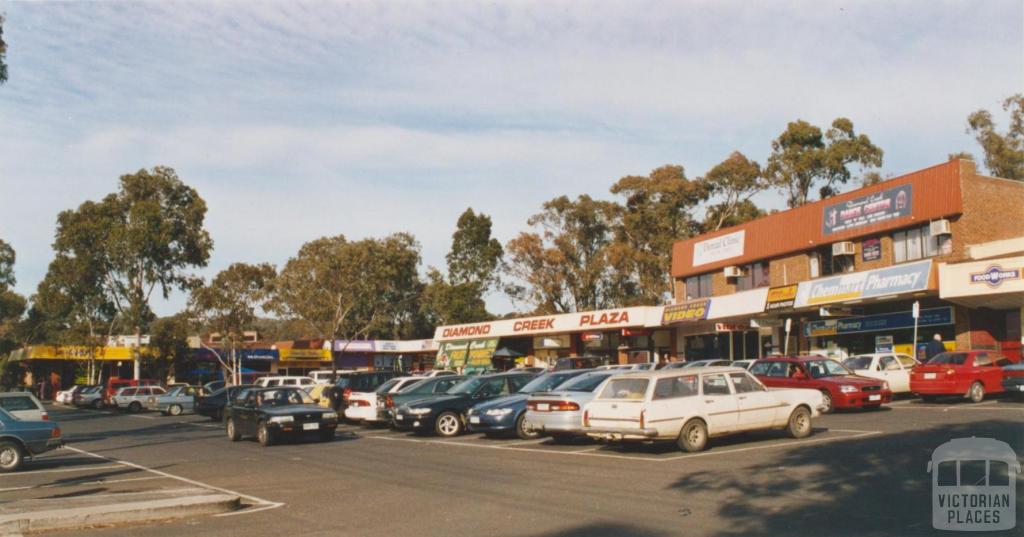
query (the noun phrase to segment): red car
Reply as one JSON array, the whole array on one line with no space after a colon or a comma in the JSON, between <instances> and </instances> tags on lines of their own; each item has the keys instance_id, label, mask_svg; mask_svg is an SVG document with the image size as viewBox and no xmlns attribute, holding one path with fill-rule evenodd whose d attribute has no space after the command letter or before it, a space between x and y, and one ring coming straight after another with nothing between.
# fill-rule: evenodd
<instances>
[{"instance_id":1,"label":"red car","mask_svg":"<svg viewBox=\"0 0 1024 537\"><path fill-rule=\"evenodd\" d=\"M883 404L891 402L892 393L888 384L884 381L854 374L837 361L817 356L803 356L799 357L776 357L758 360L748 369L767 387L817 389L823 394L825 412L830 412L834 409L851 408L877 409Z\"/></svg>"},{"instance_id":2,"label":"red car","mask_svg":"<svg viewBox=\"0 0 1024 537\"><path fill-rule=\"evenodd\" d=\"M910 371L910 390L919 395L926 401L931 401L940 396L956 395L963 396L974 402L981 402L987 393L1000 393L1004 391L1003 383L1003 367L1012 364L1011 360L994 351L977 350L975 351L958 351L941 353L931 358L927 363L916 366Z\"/></svg>"}]
</instances>

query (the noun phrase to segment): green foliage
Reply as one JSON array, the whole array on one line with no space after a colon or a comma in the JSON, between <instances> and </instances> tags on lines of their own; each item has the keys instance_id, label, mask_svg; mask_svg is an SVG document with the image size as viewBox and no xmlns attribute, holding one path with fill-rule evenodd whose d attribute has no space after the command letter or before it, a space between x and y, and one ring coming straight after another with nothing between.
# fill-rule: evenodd
<instances>
[{"instance_id":1,"label":"green foliage","mask_svg":"<svg viewBox=\"0 0 1024 537\"><path fill-rule=\"evenodd\" d=\"M738 225L767 215L768 213L758 207L751 200L744 200L734 207L730 215L724 216L718 212L722 206L721 204L708 207L706 216L702 227L705 233L719 229Z\"/></svg>"},{"instance_id":2,"label":"green foliage","mask_svg":"<svg viewBox=\"0 0 1024 537\"><path fill-rule=\"evenodd\" d=\"M438 269L432 268L428 272L427 281L423 288L420 299L420 313L429 324L434 326L484 321L491 319L479 289L475 284L466 282L460 283L449 283Z\"/></svg>"},{"instance_id":3,"label":"green foliage","mask_svg":"<svg viewBox=\"0 0 1024 537\"><path fill-rule=\"evenodd\" d=\"M977 141L984 151L986 167L992 175L1007 179L1024 180L1024 94L1016 94L1004 100L1002 108L1011 115L1009 129L1003 135L997 132L991 113L982 109L971 114L968 118L968 132L973 133Z\"/></svg>"},{"instance_id":4,"label":"green foliage","mask_svg":"<svg viewBox=\"0 0 1024 537\"><path fill-rule=\"evenodd\" d=\"M757 217L759 212L750 200L755 195L770 187L762 173L760 165L737 151L732 153L728 158L715 166L700 180L710 195L717 198L718 202L708 207L703 227L704 232L713 231L747 221L744 217Z\"/></svg>"},{"instance_id":5,"label":"green foliage","mask_svg":"<svg viewBox=\"0 0 1024 537\"><path fill-rule=\"evenodd\" d=\"M181 313L177 315L157 319L150 324L150 341L149 350L153 359L148 366L152 369L148 374L153 378L164 379L174 374L178 367L185 363L191 357L191 350L188 345L188 338L190 330L190 323L187 315Z\"/></svg>"},{"instance_id":6,"label":"green foliage","mask_svg":"<svg viewBox=\"0 0 1024 537\"><path fill-rule=\"evenodd\" d=\"M498 284L500 267L503 255L502 244L492 236L492 222L490 217L484 214L476 214L470 207L460 215L453 235L451 249L446 256L449 280L456 285L468 284L479 288L482 292Z\"/></svg>"},{"instance_id":7,"label":"green foliage","mask_svg":"<svg viewBox=\"0 0 1024 537\"><path fill-rule=\"evenodd\" d=\"M25 298L9 289L16 283L13 269L16 259L15 250L7 243L0 238L0 354L4 353L14 344L6 339L15 328L15 324L25 311L26 307Z\"/></svg>"},{"instance_id":8,"label":"green foliage","mask_svg":"<svg viewBox=\"0 0 1024 537\"><path fill-rule=\"evenodd\" d=\"M0 289L5 289L15 285L16 281L13 270L16 258L15 250L6 242L0 239Z\"/></svg>"},{"instance_id":9,"label":"green foliage","mask_svg":"<svg viewBox=\"0 0 1024 537\"><path fill-rule=\"evenodd\" d=\"M262 307L269 297L276 274L274 267L269 264L252 265L243 263L235 263L217 274L209 284L193 289L189 303L190 316L202 330L219 333L231 349L235 348L243 339L243 332L251 329L256 317L256 310Z\"/></svg>"},{"instance_id":10,"label":"green foliage","mask_svg":"<svg viewBox=\"0 0 1024 537\"><path fill-rule=\"evenodd\" d=\"M0 15L0 84L6 83L8 76L7 66L5 61L6 49L6 44L3 39L3 26L5 19L3 15Z\"/></svg>"},{"instance_id":11,"label":"green foliage","mask_svg":"<svg viewBox=\"0 0 1024 537\"><path fill-rule=\"evenodd\" d=\"M101 267L88 256L78 257L59 252L50 264L46 276L38 285L36 294L32 297L33 309L38 315L40 336L45 335L47 341L93 345L98 343L102 335L112 335L115 331L117 311L111 298L104 292Z\"/></svg>"},{"instance_id":12,"label":"green foliage","mask_svg":"<svg viewBox=\"0 0 1024 537\"><path fill-rule=\"evenodd\" d=\"M765 169L765 175L770 184L786 193L789 206L796 207L809 203L811 188L818 187L819 195L823 198L836 194L840 185L846 184L852 176L849 166L858 165L864 169L882 166L883 151L872 143L866 135L856 135L851 120L844 118L838 118L832 122L831 128L823 134L821 129L802 120L789 123L786 130L772 143L772 151Z\"/></svg>"}]
</instances>

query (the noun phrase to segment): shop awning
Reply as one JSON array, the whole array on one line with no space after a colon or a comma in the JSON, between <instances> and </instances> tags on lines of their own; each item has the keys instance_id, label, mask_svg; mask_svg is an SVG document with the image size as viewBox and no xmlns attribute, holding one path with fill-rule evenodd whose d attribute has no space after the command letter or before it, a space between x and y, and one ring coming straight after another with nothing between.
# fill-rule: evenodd
<instances>
[{"instance_id":1,"label":"shop awning","mask_svg":"<svg viewBox=\"0 0 1024 537\"><path fill-rule=\"evenodd\" d=\"M939 264L939 294L942 299L972 308L1011 309L1024 308L1024 255L986 260L952 264L943 263Z\"/></svg>"}]
</instances>

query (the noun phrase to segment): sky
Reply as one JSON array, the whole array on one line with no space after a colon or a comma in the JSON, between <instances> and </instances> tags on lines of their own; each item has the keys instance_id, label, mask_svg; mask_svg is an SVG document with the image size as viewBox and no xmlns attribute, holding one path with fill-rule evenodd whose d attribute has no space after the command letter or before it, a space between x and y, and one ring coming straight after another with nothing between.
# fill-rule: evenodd
<instances>
[{"instance_id":1,"label":"sky","mask_svg":"<svg viewBox=\"0 0 1024 537\"><path fill-rule=\"evenodd\" d=\"M967 2L820 1L774 2L550 2L87 2L53 3L1 2L10 81L0 87L0 237L16 248L16 292L31 296L50 262L57 213L116 190L119 175L158 165L169 165L208 202L207 227L216 245L208 266L197 273L209 278L233 262L270 262L280 267L308 240L338 233L354 239L411 230L422 244L423 267L443 265L457 217L467 206L493 217L495 235L504 243L523 230L544 201L565 194L610 198L609 187L621 176L644 174L664 164L683 164L689 177L698 177L736 149L763 164L773 139L797 118L825 127L836 117L847 117L886 152L882 175L899 175L946 161L949 152L982 153L966 129L966 115L982 107L993 111L1003 128L1002 99L1024 89L1024 6L1020 0ZM187 297L176 295L152 305L161 316L181 310ZM782 208L783 195L772 191L757 198L763 207ZM496 314L515 307L499 295L487 300Z\"/></svg>"}]
</instances>

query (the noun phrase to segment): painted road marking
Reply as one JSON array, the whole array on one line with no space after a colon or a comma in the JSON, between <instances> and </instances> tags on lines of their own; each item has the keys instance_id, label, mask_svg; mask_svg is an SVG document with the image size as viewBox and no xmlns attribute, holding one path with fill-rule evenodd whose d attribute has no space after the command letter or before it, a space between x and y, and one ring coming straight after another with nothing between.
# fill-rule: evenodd
<instances>
[{"instance_id":1,"label":"painted road marking","mask_svg":"<svg viewBox=\"0 0 1024 537\"><path fill-rule=\"evenodd\" d=\"M81 485L98 485L150 480L161 479L167 479L162 476L145 476L147 477L129 478L114 480L110 480L86 478L75 480L63 481L59 483L55 483L5 488L0 489L0 492L6 492L22 490L38 489L42 489Z\"/></svg>"},{"instance_id":2,"label":"painted road marking","mask_svg":"<svg viewBox=\"0 0 1024 537\"><path fill-rule=\"evenodd\" d=\"M71 468L51 469L24 471L8 474L0 474L0 478L5 477L16 477L41 473L60 473L75 472L95 470L116 468L122 466L118 464L110 464L108 465L86 466ZM54 460L54 458L47 458L45 459L35 459L38 460Z\"/></svg>"},{"instance_id":3,"label":"painted road marking","mask_svg":"<svg viewBox=\"0 0 1024 537\"><path fill-rule=\"evenodd\" d=\"M805 439L794 440L762 446L754 446L742 448L723 450L707 451L676 456L662 460L668 461L706 456L719 455L724 455L732 453L752 451L766 449L770 449L795 445L803 446L802 445L835 441L843 441L856 439L879 434L883 431L869 431L857 434L847 436L812 439L809 440Z\"/></svg>"}]
</instances>

